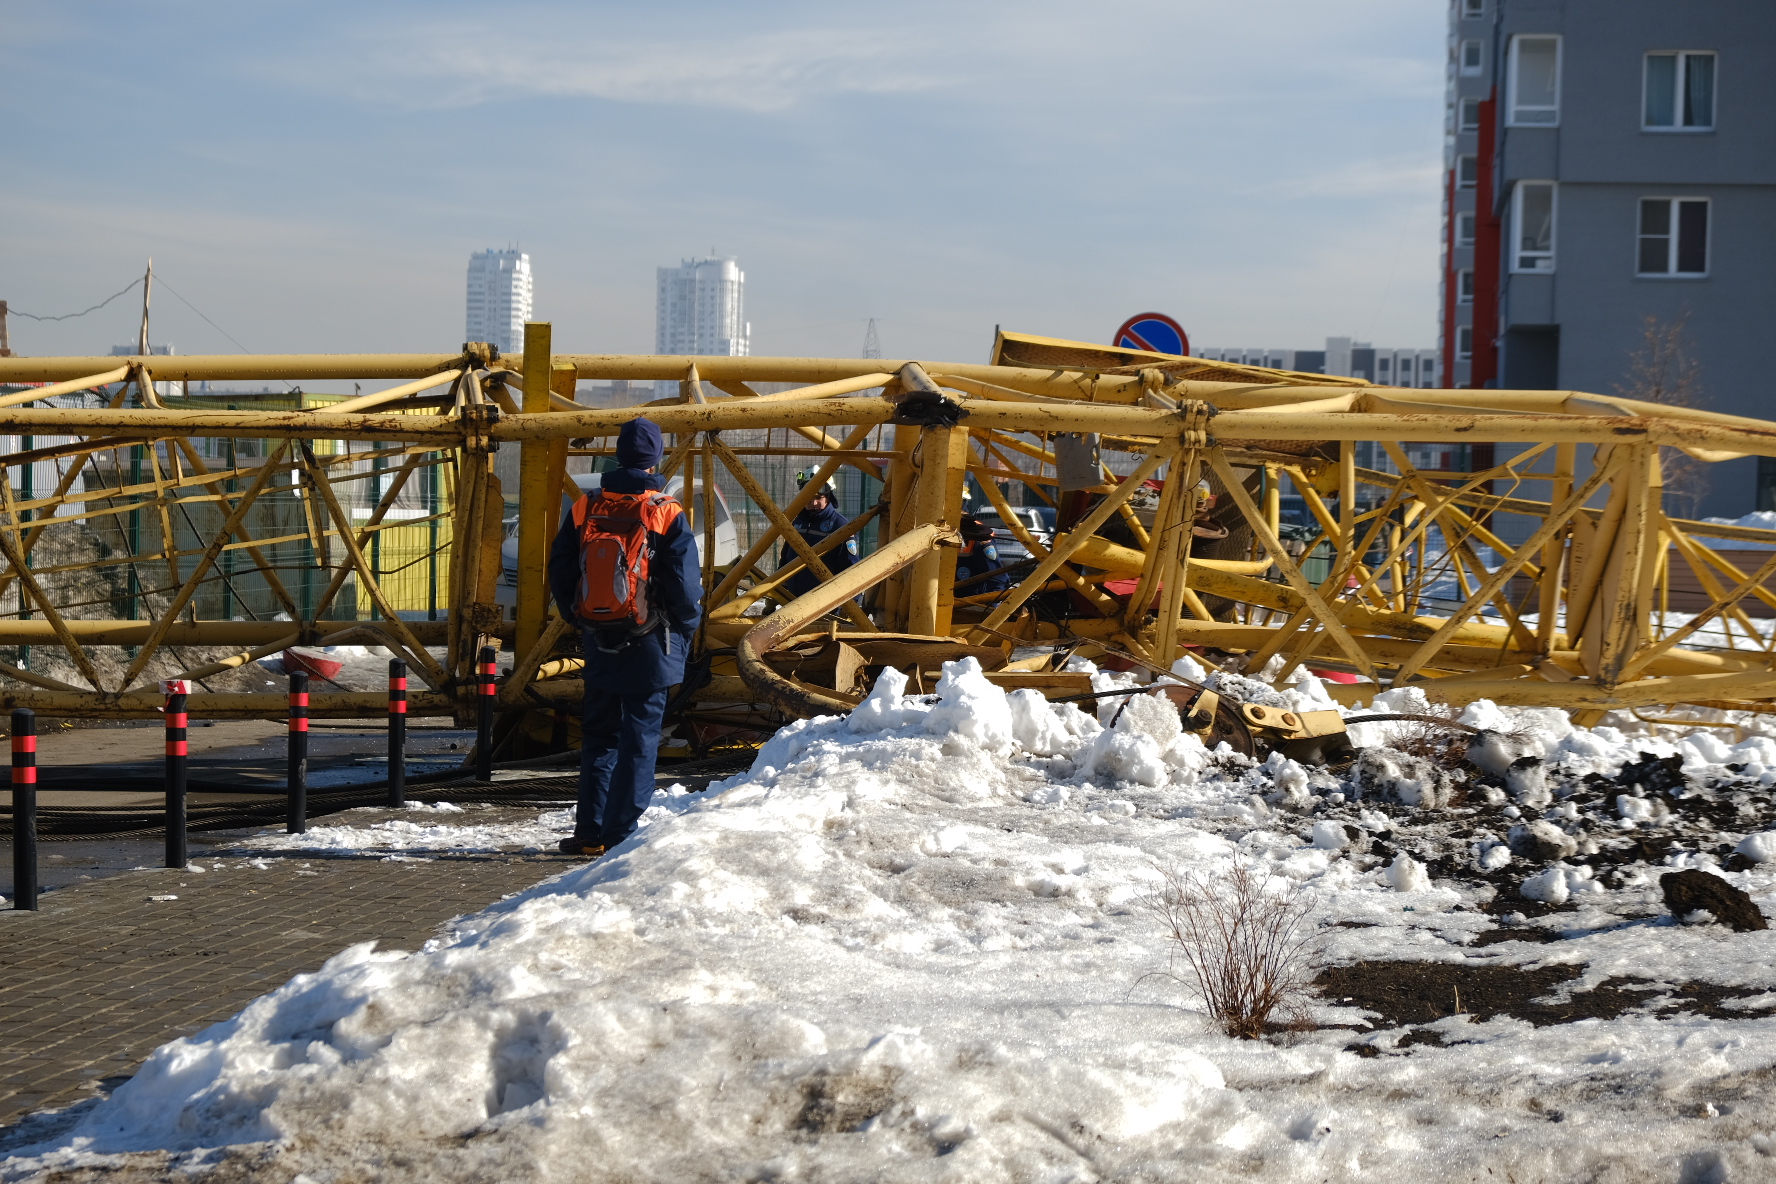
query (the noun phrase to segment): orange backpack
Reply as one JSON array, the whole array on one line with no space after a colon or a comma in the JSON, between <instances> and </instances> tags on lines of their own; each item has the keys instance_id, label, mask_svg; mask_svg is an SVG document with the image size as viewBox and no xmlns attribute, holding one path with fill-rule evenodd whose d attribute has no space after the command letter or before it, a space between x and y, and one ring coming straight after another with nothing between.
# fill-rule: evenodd
<instances>
[{"instance_id":1,"label":"orange backpack","mask_svg":"<svg viewBox=\"0 0 1776 1184\"><path fill-rule=\"evenodd\" d=\"M649 593L651 551L649 533L664 534L684 510L674 498L662 493L617 494L601 491L596 496L582 496L573 507L573 520L579 532L582 567L577 614L593 626L624 627L636 633L648 632L657 624Z\"/></svg>"}]
</instances>

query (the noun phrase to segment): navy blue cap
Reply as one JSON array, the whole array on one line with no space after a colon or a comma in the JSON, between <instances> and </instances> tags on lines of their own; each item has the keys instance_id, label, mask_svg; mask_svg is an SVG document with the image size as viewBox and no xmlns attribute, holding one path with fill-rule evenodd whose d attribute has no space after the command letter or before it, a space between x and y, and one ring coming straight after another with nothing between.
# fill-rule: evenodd
<instances>
[{"instance_id":1,"label":"navy blue cap","mask_svg":"<svg viewBox=\"0 0 1776 1184\"><path fill-rule=\"evenodd\" d=\"M624 468L642 470L656 467L660 463L663 453L663 440L661 430L656 423L644 417L630 421L623 426L619 434L616 454L619 465Z\"/></svg>"}]
</instances>

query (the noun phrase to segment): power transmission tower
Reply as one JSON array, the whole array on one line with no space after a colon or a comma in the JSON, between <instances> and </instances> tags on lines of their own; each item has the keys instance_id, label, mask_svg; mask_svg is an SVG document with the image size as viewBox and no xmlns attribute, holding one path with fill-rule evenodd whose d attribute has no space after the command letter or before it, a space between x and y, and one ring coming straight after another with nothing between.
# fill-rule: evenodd
<instances>
[{"instance_id":1,"label":"power transmission tower","mask_svg":"<svg viewBox=\"0 0 1776 1184\"><path fill-rule=\"evenodd\" d=\"M138 338L138 352L141 356L150 354L149 333L149 312L153 278L152 265L152 258L150 257L147 264L147 268L144 278L144 292L141 319Z\"/></svg>"},{"instance_id":2,"label":"power transmission tower","mask_svg":"<svg viewBox=\"0 0 1776 1184\"><path fill-rule=\"evenodd\" d=\"M861 357L867 359L878 359L883 357L876 327L876 322L874 318L870 318L867 325Z\"/></svg>"}]
</instances>

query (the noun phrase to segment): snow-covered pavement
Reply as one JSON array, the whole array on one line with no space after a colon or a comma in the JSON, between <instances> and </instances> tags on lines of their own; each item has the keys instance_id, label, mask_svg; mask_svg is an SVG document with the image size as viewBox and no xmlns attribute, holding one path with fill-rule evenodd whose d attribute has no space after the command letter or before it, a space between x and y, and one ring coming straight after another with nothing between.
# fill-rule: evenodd
<instances>
[{"instance_id":1,"label":"snow-covered pavement","mask_svg":"<svg viewBox=\"0 0 1776 1184\"><path fill-rule=\"evenodd\" d=\"M762 749L752 770L695 795L659 795L640 834L609 856L460 921L450 936L413 953L353 947L210 1029L172 1042L53 1146L29 1147L0 1167L0 1180L27 1180L59 1167L162 1173L226 1165L228 1180L939 1181L1758 1180L1776 1172L1776 930L1742 933L1665 914L1656 877L1678 866L1711 869L1767 905L1776 881L1776 740L1702 730L1669 739L1571 727L1560 714L1470 707L1477 772L1408 742L1406 725L1359 725L1362 758L1343 773L1206 752L1157 698L1134 697L1115 724L1024 690L1005 696L966 662L951 667L935 697L908 697L892 673L854 714L791 725ZM1245 1043L1221 1035L1165 969L1169 953L1147 901L1167 869L1212 874L1238 860L1271 874L1274 890L1310 894L1325 964L1417 963L1551 972L1550 998L1582 1013L1628 982L1641 991L1609 1018L1542 1024L1426 1001L1424 1017L1382 1019L1332 997L1313 1004L1318 1028ZM1281 689L1228 679L1224 688L1306 709L1327 701L1308 677ZM484 842L414 822L405 850ZM1384 710L1421 705L1404 690L1383 695Z\"/></svg>"}]
</instances>

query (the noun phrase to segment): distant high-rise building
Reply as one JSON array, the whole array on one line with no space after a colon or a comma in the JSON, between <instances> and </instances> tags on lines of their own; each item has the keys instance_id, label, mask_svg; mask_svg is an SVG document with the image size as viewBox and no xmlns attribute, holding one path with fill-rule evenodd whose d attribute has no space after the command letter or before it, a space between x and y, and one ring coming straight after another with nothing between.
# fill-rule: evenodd
<instances>
[{"instance_id":1,"label":"distant high-rise building","mask_svg":"<svg viewBox=\"0 0 1776 1184\"><path fill-rule=\"evenodd\" d=\"M466 341L490 342L503 354L517 354L523 351L524 324L533 316L532 276L528 255L515 250L490 250L472 253L467 274L466 312Z\"/></svg>"},{"instance_id":2,"label":"distant high-rise building","mask_svg":"<svg viewBox=\"0 0 1776 1184\"><path fill-rule=\"evenodd\" d=\"M657 268L656 354L744 356L750 355L750 325L744 320L744 274L733 257L688 259L675 268Z\"/></svg>"}]
</instances>

